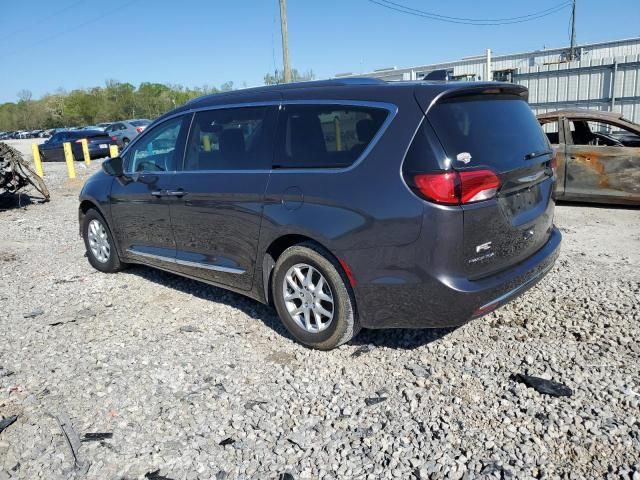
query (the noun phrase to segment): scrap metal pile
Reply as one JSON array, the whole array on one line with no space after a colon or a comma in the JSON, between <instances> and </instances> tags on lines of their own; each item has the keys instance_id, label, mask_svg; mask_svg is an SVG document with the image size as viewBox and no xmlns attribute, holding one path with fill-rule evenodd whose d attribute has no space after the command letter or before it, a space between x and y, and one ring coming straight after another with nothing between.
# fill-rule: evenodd
<instances>
[{"instance_id":1,"label":"scrap metal pile","mask_svg":"<svg viewBox=\"0 0 640 480\"><path fill-rule=\"evenodd\" d=\"M17 194L20 189L31 186L43 196L42 201L47 201L51 198L49 192L43 180L32 170L24 159L19 151L3 142L0 142L0 197Z\"/></svg>"}]
</instances>

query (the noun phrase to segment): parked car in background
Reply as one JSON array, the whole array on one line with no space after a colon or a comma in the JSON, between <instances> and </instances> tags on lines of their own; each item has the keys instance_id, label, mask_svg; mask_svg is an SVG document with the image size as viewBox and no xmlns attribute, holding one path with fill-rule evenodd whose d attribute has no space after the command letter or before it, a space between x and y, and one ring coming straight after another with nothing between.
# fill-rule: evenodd
<instances>
[{"instance_id":1,"label":"parked car in background","mask_svg":"<svg viewBox=\"0 0 640 480\"><path fill-rule=\"evenodd\" d=\"M119 147L124 147L139 134L152 122L147 119L134 119L114 123L105 129L105 132L111 135L112 140L116 142Z\"/></svg>"},{"instance_id":2,"label":"parked car in background","mask_svg":"<svg viewBox=\"0 0 640 480\"><path fill-rule=\"evenodd\" d=\"M114 123L112 122L101 122L103 123L99 123L95 126L99 129L104 131L104 130Z\"/></svg>"},{"instance_id":3,"label":"parked car in background","mask_svg":"<svg viewBox=\"0 0 640 480\"><path fill-rule=\"evenodd\" d=\"M73 154L75 160L84 160L84 155L82 149L82 139L87 139L89 153L91 158L98 158L108 156L109 152L109 146L114 143L109 135L99 130L67 130L56 133L43 143L39 145L39 150L43 161L62 161L65 159L64 155L63 144L68 141L71 145Z\"/></svg>"},{"instance_id":4,"label":"parked car in background","mask_svg":"<svg viewBox=\"0 0 640 480\"><path fill-rule=\"evenodd\" d=\"M555 194L556 199L593 202L640 205L640 126L625 119L620 113L578 109L570 109L541 114L537 117L556 153L558 178Z\"/></svg>"},{"instance_id":5,"label":"parked car in background","mask_svg":"<svg viewBox=\"0 0 640 480\"><path fill-rule=\"evenodd\" d=\"M527 103L527 88L499 82L386 82L374 79L348 79L288 84L213 95L194 100L156 120L117 157L104 161L103 170L87 180L80 195L79 218L89 263L101 272L116 272L126 263L142 263L232 290L274 305L284 325L298 341L318 349L330 349L350 340L363 327L452 327L486 314L529 289L551 269L559 252L561 234L553 224L553 151Z\"/></svg>"}]
</instances>

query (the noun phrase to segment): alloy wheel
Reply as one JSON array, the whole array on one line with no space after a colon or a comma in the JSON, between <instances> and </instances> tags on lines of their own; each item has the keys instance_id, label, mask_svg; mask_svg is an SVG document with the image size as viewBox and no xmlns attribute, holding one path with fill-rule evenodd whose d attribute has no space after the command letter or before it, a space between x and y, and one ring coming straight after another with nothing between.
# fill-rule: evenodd
<instances>
[{"instance_id":1,"label":"alloy wheel","mask_svg":"<svg viewBox=\"0 0 640 480\"><path fill-rule=\"evenodd\" d=\"M318 333L328 328L333 319L335 311L333 293L327 281L320 271L310 265L304 263L300 263L291 267L286 273L282 288L285 305L291 317L299 327L310 333Z\"/></svg>"},{"instance_id":2,"label":"alloy wheel","mask_svg":"<svg viewBox=\"0 0 640 480\"><path fill-rule=\"evenodd\" d=\"M102 263L107 263L110 257L111 249L109 242L108 234L103 224L98 219L94 219L89 222L87 236L91 251L95 259Z\"/></svg>"}]
</instances>

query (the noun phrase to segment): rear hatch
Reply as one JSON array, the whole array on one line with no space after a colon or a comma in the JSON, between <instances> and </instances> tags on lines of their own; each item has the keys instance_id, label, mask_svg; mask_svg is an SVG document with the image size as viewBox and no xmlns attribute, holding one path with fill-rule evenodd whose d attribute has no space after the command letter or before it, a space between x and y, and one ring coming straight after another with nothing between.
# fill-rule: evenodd
<instances>
[{"instance_id":1,"label":"rear hatch","mask_svg":"<svg viewBox=\"0 0 640 480\"><path fill-rule=\"evenodd\" d=\"M498 176L499 183L496 190L485 197L479 196L460 201L463 212L463 243L464 257L462 270L468 278L475 279L496 273L527 258L541 248L549 238L552 228L554 204L551 198L555 180L553 168L553 152L540 126L526 101L527 90L522 87L507 85L485 87L462 88L443 95L428 109L426 116L450 161L450 168L458 172L461 178L472 178L475 172Z\"/></svg>"}]
</instances>

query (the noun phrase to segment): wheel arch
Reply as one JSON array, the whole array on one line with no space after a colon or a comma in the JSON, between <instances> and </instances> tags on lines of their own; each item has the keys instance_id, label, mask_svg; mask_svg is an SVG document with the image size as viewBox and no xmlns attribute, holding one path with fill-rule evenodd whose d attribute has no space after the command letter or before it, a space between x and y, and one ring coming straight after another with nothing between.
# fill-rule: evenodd
<instances>
[{"instance_id":1,"label":"wheel arch","mask_svg":"<svg viewBox=\"0 0 640 480\"><path fill-rule=\"evenodd\" d=\"M262 267L262 286L265 303L272 305L273 301L271 297L271 284L273 276L273 271L276 263L281 254L288 248L292 246L304 243L310 243L319 247L333 257L340 272L347 280L347 288L353 288L350 272L345 271L345 263L341 260L339 256L324 244L316 239L303 234L285 234L273 239L263 254Z\"/></svg>"}]
</instances>

